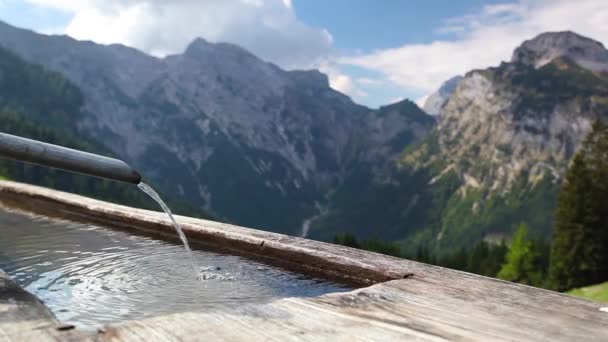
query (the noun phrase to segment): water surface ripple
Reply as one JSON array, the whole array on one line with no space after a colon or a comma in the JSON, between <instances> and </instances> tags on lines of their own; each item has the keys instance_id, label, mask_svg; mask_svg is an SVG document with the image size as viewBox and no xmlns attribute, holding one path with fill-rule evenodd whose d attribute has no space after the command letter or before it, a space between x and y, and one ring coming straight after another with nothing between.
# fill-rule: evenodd
<instances>
[{"instance_id":1,"label":"water surface ripple","mask_svg":"<svg viewBox=\"0 0 608 342\"><path fill-rule=\"evenodd\" d=\"M22 286L42 299L60 320L91 328L110 322L128 319L137 319L162 314L187 311L210 311L245 304L267 302L275 298L298 296L315 296L330 292L345 291L351 289L346 286L304 276L244 258L198 250L192 252L196 263L203 266L201 271L207 280L201 281L194 276L190 258L180 245L88 224L77 223L0 210L0 267Z\"/></svg>"}]
</instances>

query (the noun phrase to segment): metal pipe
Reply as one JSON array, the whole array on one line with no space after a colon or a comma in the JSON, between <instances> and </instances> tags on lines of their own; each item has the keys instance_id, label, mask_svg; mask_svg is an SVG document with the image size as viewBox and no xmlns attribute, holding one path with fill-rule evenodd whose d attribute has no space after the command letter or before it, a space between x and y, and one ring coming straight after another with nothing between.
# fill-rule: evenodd
<instances>
[{"instance_id":1,"label":"metal pipe","mask_svg":"<svg viewBox=\"0 0 608 342\"><path fill-rule=\"evenodd\" d=\"M123 161L94 154L54 145L3 133L0 133L0 157L4 157L16 160L40 165L89 175L119 181L137 184L141 182L141 177L138 172L133 169Z\"/></svg>"}]
</instances>

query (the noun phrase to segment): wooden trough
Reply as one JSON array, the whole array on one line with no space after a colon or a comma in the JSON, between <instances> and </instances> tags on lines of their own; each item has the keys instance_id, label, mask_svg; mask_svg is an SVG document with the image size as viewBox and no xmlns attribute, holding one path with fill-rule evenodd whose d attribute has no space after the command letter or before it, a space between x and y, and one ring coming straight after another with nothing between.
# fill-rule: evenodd
<instances>
[{"instance_id":1,"label":"wooden trough","mask_svg":"<svg viewBox=\"0 0 608 342\"><path fill-rule=\"evenodd\" d=\"M177 216L185 232L194 243L201 243L236 253L264 259L274 264L305 273L369 286L351 292L329 294L313 298L289 298L276 300L267 304L252 305L211 312L188 312L113 324L93 332L74 329L61 325L38 299L17 286L0 270L0 340L19 341L211 341L219 340L240 341L321 341L394 341L398 340L453 341L608 341L608 312L601 311L602 304L576 298L563 294L355 249L221 223ZM41 214L107 225L140 233L175 239L173 228L164 213L131 208L39 187L0 180L0 202L6 206L14 206Z\"/></svg>"}]
</instances>

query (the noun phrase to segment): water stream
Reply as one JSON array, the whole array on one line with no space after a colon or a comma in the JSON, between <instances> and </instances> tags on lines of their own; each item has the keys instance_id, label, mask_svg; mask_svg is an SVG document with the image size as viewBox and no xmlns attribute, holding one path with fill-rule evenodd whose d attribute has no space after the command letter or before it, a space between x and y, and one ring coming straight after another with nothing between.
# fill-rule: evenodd
<instances>
[{"instance_id":1,"label":"water stream","mask_svg":"<svg viewBox=\"0 0 608 342\"><path fill-rule=\"evenodd\" d=\"M169 217L173 224L182 242L184 247L190 258L195 274L199 277L201 277L201 274L195 260L188 242L187 238L183 232L180 225L175 220L170 209L164 202L158 193L152 188L148 185L143 182L141 182L136 186L158 203L163 210Z\"/></svg>"}]
</instances>

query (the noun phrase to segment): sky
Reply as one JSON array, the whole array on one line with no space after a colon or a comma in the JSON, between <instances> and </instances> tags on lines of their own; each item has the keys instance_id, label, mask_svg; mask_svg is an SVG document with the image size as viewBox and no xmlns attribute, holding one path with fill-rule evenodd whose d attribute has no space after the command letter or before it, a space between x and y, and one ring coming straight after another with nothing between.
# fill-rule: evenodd
<instances>
[{"instance_id":1,"label":"sky","mask_svg":"<svg viewBox=\"0 0 608 342\"><path fill-rule=\"evenodd\" d=\"M157 56L182 52L197 36L213 42L229 42L241 45L263 59L274 63L285 69L318 69L328 74L331 87L348 95L357 103L377 107L408 98L420 104L447 79L474 69L498 65L502 61L508 61L513 50L525 40L545 31L570 30L608 44L608 0L319 0L0 0L0 20L45 34L63 34L104 44L121 43Z\"/></svg>"}]
</instances>

